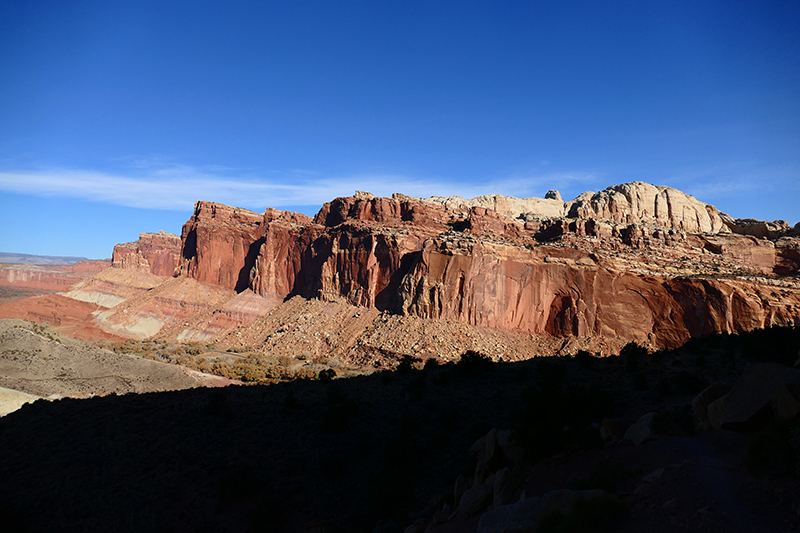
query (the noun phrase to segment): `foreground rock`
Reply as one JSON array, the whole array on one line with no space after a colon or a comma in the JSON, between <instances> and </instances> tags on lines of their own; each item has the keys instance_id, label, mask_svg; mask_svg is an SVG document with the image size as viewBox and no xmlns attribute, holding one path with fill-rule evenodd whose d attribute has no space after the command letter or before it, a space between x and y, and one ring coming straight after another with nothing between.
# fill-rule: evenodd
<instances>
[{"instance_id":1,"label":"foreground rock","mask_svg":"<svg viewBox=\"0 0 800 533\"><path fill-rule=\"evenodd\" d=\"M752 431L771 418L780 418L791 419L800 412L800 403L795 395L800 384L800 370L775 363L759 363L748 366L734 384L731 391L708 404L706 415L711 426L715 429L729 429L739 431ZM700 398L696 403L702 405L702 392ZM702 421L702 410L700 416Z\"/></svg>"}]
</instances>

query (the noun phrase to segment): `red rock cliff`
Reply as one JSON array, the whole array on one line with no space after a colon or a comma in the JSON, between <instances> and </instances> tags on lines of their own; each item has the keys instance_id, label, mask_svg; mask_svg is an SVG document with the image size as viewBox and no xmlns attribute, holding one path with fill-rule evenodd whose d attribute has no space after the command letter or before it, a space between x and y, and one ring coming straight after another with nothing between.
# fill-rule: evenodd
<instances>
[{"instance_id":1,"label":"red rock cliff","mask_svg":"<svg viewBox=\"0 0 800 533\"><path fill-rule=\"evenodd\" d=\"M378 199L367 193L328 202L313 220L303 215L269 209L264 215L207 202L197 202L194 215L183 228L180 272L193 278L241 291L249 288L261 296L283 299L292 295L333 300L406 314L444 319L538 335L616 337L659 346L676 346L692 336L785 323L800 319L800 285L794 279L776 279L775 275L797 274L800 261L798 239L784 236L775 241L732 233L722 213L674 189L659 188L636 182L581 196L562 209L572 217L513 216L515 212L542 202L491 197L492 205L502 205L511 215L505 217L484 206L445 199L437 203L399 195ZM545 207L559 202L554 194Z\"/></svg>"},{"instance_id":2,"label":"red rock cliff","mask_svg":"<svg viewBox=\"0 0 800 533\"><path fill-rule=\"evenodd\" d=\"M112 258L112 266L117 268L138 270L161 276L173 276L179 263L181 240L178 236L162 231L157 233L142 233L137 241L130 243L119 244L114 247Z\"/></svg>"}]
</instances>

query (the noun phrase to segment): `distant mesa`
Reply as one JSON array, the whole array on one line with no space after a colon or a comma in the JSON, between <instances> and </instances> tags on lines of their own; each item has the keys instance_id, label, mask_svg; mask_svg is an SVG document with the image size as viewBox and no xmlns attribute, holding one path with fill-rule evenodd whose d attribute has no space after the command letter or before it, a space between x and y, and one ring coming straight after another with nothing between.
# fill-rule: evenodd
<instances>
[{"instance_id":1,"label":"distant mesa","mask_svg":"<svg viewBox=\"0 0 800 533\"><path fill-rule=\"evenodd\" d=\"M47 256L35 255L16 253L0 252L0 264L16 264L39 265L70 265L82 261L88 260L84 257L56 256Z\"/></svg>"}]
</instances>

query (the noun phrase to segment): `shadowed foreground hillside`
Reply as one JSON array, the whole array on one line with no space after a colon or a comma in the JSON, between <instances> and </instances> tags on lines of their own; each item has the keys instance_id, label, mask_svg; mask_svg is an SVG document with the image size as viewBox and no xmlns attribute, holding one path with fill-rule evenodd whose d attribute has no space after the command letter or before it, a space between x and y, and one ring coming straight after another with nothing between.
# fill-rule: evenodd
<instances>
[{"instance_id":1,"label":"shadowed foreground hillside","mask_svg":"<svg viewBox=\"0 0 800 533\"><path fill-rule=\"evenodd\" d=\"M436 513L455 507L453 488L461 474L468 486L478 470L468 448L492 428L513 429L523 476L510 501L517 501L523 488L528 498L559 489L605 489L610 495L595 525L619 531L795 531L798 525L797 449L790 438L797 419L772 422L763 419L743 433L697 429L690 401L711 382L733 382L752 362L772 360L791 364L798 347L797 330L777 330L699 340L682 349L648 355L631 347L625 356L597 359L582 354L572 359L541 359L519 363L493 364L473 353L459 363L424 368L409 360L395 371L329 382L297 381L267 386L237 387L35 402L0 420L0 524L5 531L401 531L416 521L423 532ZM656 412L651 437L638 446L620 439L630 425L647 412ZM476 531L480 513L455 516L432 531ZM576 518L569 516L543 522L541 531L573 531Z\"/></svg>"}]
</instances>

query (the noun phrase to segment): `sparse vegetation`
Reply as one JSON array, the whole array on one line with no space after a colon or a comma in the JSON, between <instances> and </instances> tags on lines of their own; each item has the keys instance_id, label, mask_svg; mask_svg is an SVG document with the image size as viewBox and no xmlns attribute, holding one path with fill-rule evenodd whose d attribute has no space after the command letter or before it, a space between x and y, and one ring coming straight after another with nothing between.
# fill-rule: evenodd
<instances>
[{"instance_id":1,"label":"sparse vegetation","mask_svg":"<svg viewBox=\"0 0 800 533\"><path fill-rule=\"evenodd\" d=\"M494 364L490 357L473 350L468 350L460 356L460 360L456 364L456 373L464 377L471 378L475 378L494 369Z\"/></svg>"},{"instance_id":2,"label":"sparse vegetation","mask_svg":"<svg viewBox=\"0 0 800 533\"><path fill-rule=\"evenodd\" d=\"M160 341L130 341L116 345L117 351L158 358L169 358L269 386L237 387L154 396L105 398L86 403L93 414L109 421L102 447L92 449L105 462L126 461L125 477L192 479L201 464L215 515L208 520L225 520L257 530L299 527L295 510L326 517L333 531L374 531L378 524L402 531L418 517L430 518L445 503L454 509L453 485L460 474L472 488L478 460L465 451L492 428L513 430L508 439L522 452L502 465L523 464L529 496L541 496L545 490L605 490L611 494L585 500L541 520L539 531L610 531L643 501L634 487L657 466L669 465L662 484L679 484L698 469L682 459L701 449L691 397L708 384L722 380L731 383L746 365L763 357L743 350L739 334L696 338L685 347L643 355L640 349L635 372L629 372L627 354L597 359L587 351L574 357L546 358L510 364L497 363L477 352L463 354L458 362L442 364L410 358L400 362L405 368L350 380L341 379L346 369L334 358L337 369L321 365L315 355L300 364L297 359L272 357L260 352L218 352L201 343L171 344ZM794 487L800 466L800 430L795 420L765 425L747 436L745 467L766 487L780 479L787 499L797 493L783 487ZM43 418L59 437L83 430L88 442L96 442L96 427L82 429L75 400L53 403L69 423ZM613 444L646 409L657 412L650 426L658 439L640 446ZM313 368L315 380L287 382L291 364ZM28 449L5 449L31 464L48 460L43 454L28 457ZM92 468L97 458L79 456L69 473ZM91 513L78 496L65 496L67 503L89 517ZM732 449L739 442L740 458L745 456L744 436L724 444ZM602 443L599 431L610 428L620 434ZM70 495L92 490L82 480L78 488L63 491ZM3 446L7 446L15 426L5 425ZM644 472L627 455L651 462ZM546 475L562 476L556 485L546 485ZM725 473L739 476L741 460ZM667 453L669 438L680 444ZM660 485L656 481L646 488L657 493ZM309 492L320 497L307 504ZM270 377L266 369L283 369ZM14 422L27 422L25 413ZM744 491L758 490L739 484Z\"/></svg>"}]
</instances>

